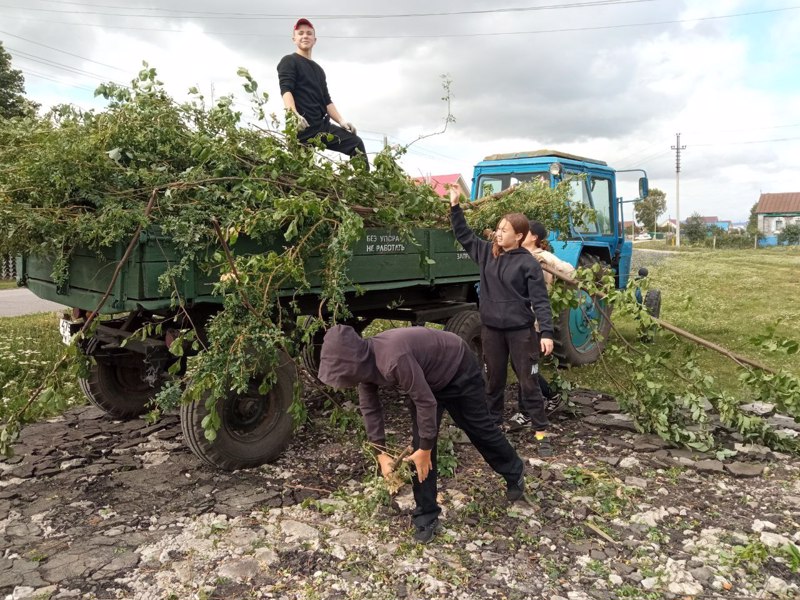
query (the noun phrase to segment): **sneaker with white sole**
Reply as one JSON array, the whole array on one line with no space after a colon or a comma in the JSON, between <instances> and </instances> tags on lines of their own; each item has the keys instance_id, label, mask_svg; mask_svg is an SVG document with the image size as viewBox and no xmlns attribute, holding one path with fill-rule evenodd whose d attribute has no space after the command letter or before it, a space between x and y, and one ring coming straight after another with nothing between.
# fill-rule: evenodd
<instances>
[{"instance_id":1,"label":"sneaker with white sole","mask_svg":"<svg viewBox=\"0 0 800 600\"><path fill-rule=\"evenodd\" d=\"M557 392L545 398L545 406L546 414L550 415L560 410L566 403L564 398L561 392Z\"/></svg>"},{"instance_id":2,"label":"sneaker with white sole","mask_svg":"<svg viewBox=\"0 0 800 600\"><path fill-rule=\"evenodd\" d=\"M509 420L509 424L508 431L513 431L529 427L531 423L531 419L526 415L522 413L518 412L512 416Z\"/></svg>"}]
</instances>

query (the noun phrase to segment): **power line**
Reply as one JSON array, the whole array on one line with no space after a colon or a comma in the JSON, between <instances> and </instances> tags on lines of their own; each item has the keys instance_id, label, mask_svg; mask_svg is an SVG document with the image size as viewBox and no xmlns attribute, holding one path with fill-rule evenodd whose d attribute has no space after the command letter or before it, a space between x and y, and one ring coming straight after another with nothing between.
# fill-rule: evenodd
<instances>
[{"instance_id":1,"label":"power line","mask_svg":"<svg viewBox=\"0 0 800 600\"><path fill-rule=\"evenodd\" d=\"M594 26L503 32L484 32L456 34L443 33L396 35L383 34L379 35L326 35L325 39L355 39L359 40L370 39L399 39L462 38L519 35L531 35L624 29L628 28L693 23L776 13L798 10L800 6L792 6L783 8L686 19L679 19L598 26ZM24 17L6 16L12 19L22 19L29 22L39 22L94 28L175 33L196 33L178 29L126 26L102 24L69 22L55 20ZM266 39L285 39L285 34L271 34L236 32L202 31L207 35L235 37L252 37Z\"/></svg>"},{"instance_id":2,"label":"power line","mask_svg":"<svg viewBox=\"0 0 800 600\"><path fill-rule=\"evenodd\" d=\"M698 144L694 144L695 147L711 147L720 146L743 145L767 143L793 141L800 140L800 137L790 137L788 138L780 138L764 140L753 140L747 141L727 142L714 143Z\"/></svg>"},{"instance_id":3,"label":"power line","mask_svg":"<svg viewBox=\"0 0 800 600\"><path fill-rule=\"evenodd\" d=\"M107 77L98 74L44 58L9 47L6 48L15 55L27 60L39 63L44 65L58 68L65 71L98 79L102 81L108 81Z\"/></svg>"},{"instance_id":4,"label":"power line","mask_svg":"<svg viewBox=\"0 0 800 600\"><path fill-rule=\"evenodd\" d=\"M95 89L84 86L71 83L31 70L27 69L23 69L24 75L26 78L31 77L47 80L71 88L85 90L94 93Z\"/></svg>"},{"instance_id":5,"label":"power line","mask_svg":"<svg viewBox=\"0 0 800 600\"><path fill-rule=\"evenodd\" d=\"M321 20L414 18L425 17L476 15L570 9L649 2L655 0L594 0L583 2L576 2L565 4L473 10L417 13L371 14L311 14L310 18ZM143 18L204 19L211 20L265 20L294 19L297 15L281 14L230 12L196 11L178 11L169 9L140 7L123 7L108 5L97 5L74 2L57 2L60 4L118 9L147 10L179 14L175 15L131 14L93 11L80 11L82 15L112 16ZM76 11L1 5L0 8L9 8L28 11L61 14L74 14Z\"/></svg>"},{"instance_id":6,"label":"power line","mask_svg":"<svg viewBox=\"0 0 800 600\"><path fill-rule=\"evenodd\" d=\"M96 61L92 59L82 56L51 46L8 32L0 30L0 34L8 36L42 47L89 62L102 66L124 72L124 70L112 65L110 65Z\"/></svg>"}]
</instances>

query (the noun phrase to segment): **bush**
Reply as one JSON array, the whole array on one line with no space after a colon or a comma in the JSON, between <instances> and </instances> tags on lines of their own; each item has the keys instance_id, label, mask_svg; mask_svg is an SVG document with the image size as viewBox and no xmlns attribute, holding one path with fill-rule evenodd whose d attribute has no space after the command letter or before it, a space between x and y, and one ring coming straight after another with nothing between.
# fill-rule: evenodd
<instances>
[{"instance_id":1,"label":"bush","mask_svg":"<svg viewBox=\"0 0 800 600\"><path fill-rule=\"evenodd\" d=\"M788 225L778 234L777 239L779 244L797 245L800 244L800 223L795 223Z\"/></svg>"}]
</instances>

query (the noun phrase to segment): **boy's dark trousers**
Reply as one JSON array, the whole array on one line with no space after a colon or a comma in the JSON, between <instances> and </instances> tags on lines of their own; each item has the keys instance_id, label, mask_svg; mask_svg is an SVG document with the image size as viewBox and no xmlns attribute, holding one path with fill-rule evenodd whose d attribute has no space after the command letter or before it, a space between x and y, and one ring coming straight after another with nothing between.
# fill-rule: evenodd
<instances>
[{"instance_id":1,"label":"boy's dark trousers","mask_svg":"<svg viewBox=\"0 0 800 600\"><path fill-rule=\"evenodd\" d=\"M437 400L437 430L446 409L457 426L462 429L490 467L504 478L507 483L517 484L523 473L523 462L489 414L484 389L485 385L478 360L470 349L466 349L464 357L456 375L450 383L442 389L433 392ZM416 506L411 519L417 527L424 527L440 516L441 510L437 502L437 461L436 444L431 453L432 468L424 482L420 482L413 476L412 485ZM416 410L412 402L411 407L413 447L419 449L419 432L417 427Z\"/></svg>"},{"instance_id":2,"label":"boy's dark trousers","mask_svg":"<svg viewBox=\"0 0 800 600\"><path fill-rule=\"evenodd\" d=\"M320 139L327 149L347 155L353 158L358 157L365 162L367 171L369 171L369 165L366 154L365 146L362 139L358 136L341 127L332 123L326 118L323 122L316 126L310 126L298 135L299 141L306 142L311 138L319 134L323 134ZM333 134L333 139L329 141L325 134Z\"/></svg>"},{"instance_id":3,"label":"boy's dark trousers","mask_svg":"<svg viewBox=\"0 0 800 600\"><path fill-rule=\"evenodd\" d=\"M538 336L533 327L515 330L499 330L483 325L481 332L483 357L487 372L486 385L486 394L490 413L496 424L502 425L505 389L509 356L521 387L520 408L531 420L531 426L536 431L545 431L549 425L546 413L545 404L538 381L538 367L539 351Z\"/></svg>"}]
</instances>

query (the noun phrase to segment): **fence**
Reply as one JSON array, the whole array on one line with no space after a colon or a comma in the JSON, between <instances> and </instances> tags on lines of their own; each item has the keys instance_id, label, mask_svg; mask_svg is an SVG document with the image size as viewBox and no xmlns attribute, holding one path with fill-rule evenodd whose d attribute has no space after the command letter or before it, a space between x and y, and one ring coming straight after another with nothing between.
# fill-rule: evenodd
<instances>
[{"instance_id":1,"label":"fence","mask_svg":"<svg viewBox=\"0 0 800 600\"><path fill-rule=\"evenodd\" d=\"M16 276L16 264L15 257L7 255L0 255L0 279L14 279Z\"/></svg>"}]
</instances>

